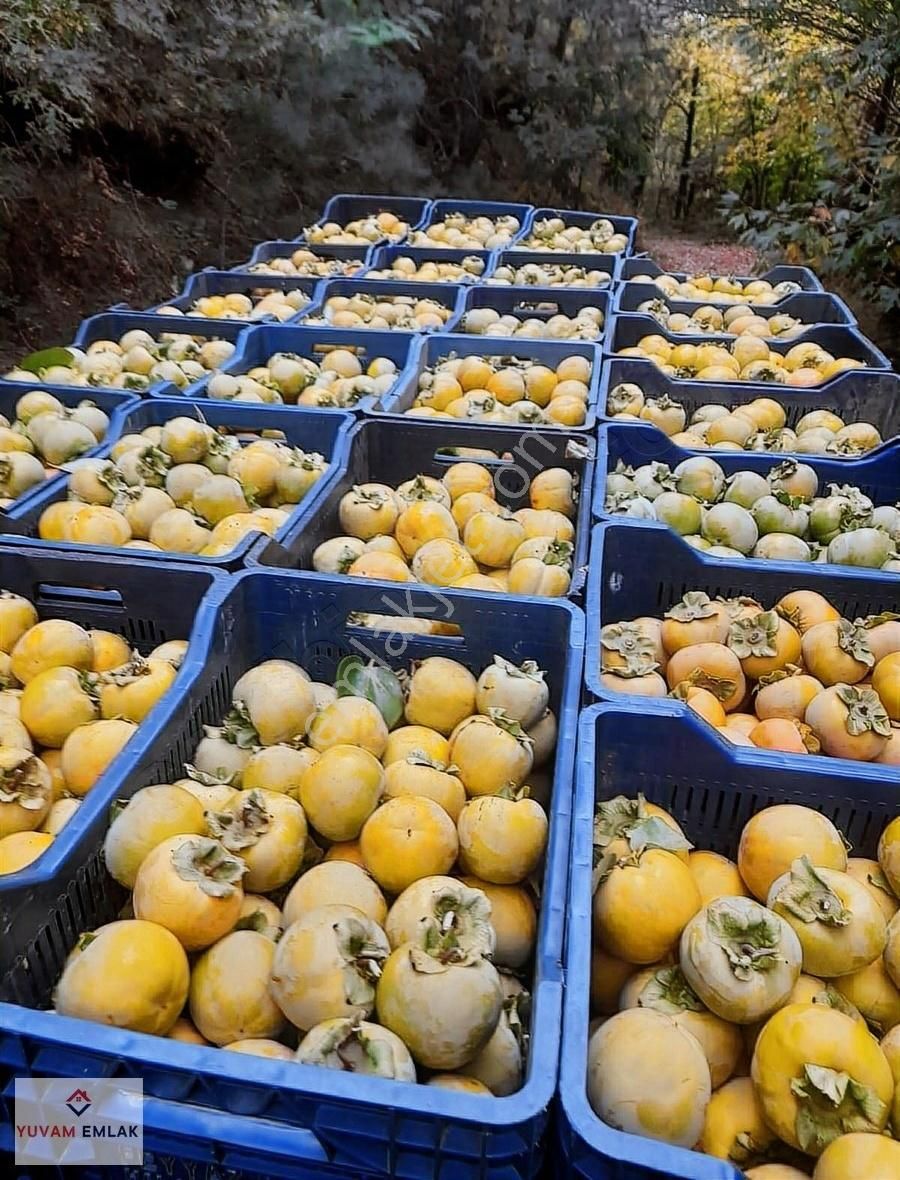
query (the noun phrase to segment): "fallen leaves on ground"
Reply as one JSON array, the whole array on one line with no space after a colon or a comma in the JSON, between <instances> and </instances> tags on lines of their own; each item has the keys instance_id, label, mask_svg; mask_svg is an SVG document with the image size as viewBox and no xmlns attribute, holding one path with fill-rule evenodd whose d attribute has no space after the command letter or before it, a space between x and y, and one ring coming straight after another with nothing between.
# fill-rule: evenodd
<instances>
[{"instance_id":1,"label":"fallen leaves on ground","mask_svg":"<svg viewBox=\"0 0 900 1180\"><path fill-rule=\"evenodd\" d=\"M660 235L642 235L639 245L653 260L666 269L675 272L750 275L757 269L759 260L756 252L751 248L731 242L710 242L688 237Z\"/></svg>"}]
</instances>

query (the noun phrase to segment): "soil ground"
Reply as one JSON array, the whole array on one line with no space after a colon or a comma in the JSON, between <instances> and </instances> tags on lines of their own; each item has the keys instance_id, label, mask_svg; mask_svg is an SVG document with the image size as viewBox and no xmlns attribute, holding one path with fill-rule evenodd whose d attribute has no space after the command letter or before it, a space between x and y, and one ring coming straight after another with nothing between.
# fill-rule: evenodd
<instances>
[{"instance_id":1,"label":"soil ground","mask_svg":"<svg viewBox=\"0 0 900 1180\"><path fill-rule=\"evenodd\" d=\"M665 268L676 272L699 273L707 272L728 275L751 275L758 266L758 257L755 251L748 247L728 242L704 241L698 238L678 235L667 235L650 230L640 234L639 245L651 258Z\"/></svg>"}]
</instances>

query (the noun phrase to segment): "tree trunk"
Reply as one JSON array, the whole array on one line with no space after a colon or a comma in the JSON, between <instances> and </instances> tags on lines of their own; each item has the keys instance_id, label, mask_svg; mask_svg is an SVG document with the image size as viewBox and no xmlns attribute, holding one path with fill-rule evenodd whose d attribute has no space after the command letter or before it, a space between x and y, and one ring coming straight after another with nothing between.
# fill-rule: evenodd
<instances>
[{"instance_id":1,"label":"tree trunk","mask_svg":"<svg viewBox=\"0 0 900 1180\"><path fill-rule=\"evenodd\" d=\"M889 114L892 106L896 82L896 65L892 63L888 66L879 91L879 95L870 121L873 137L880 138L884 136L888 126ZM871 194L875 186L878 169L877 165L872 164L866 169L866 174L860 187L862 192L867 195Z\"/></svg>"},{"instance_id":2,"label":"tree trunk","mask_svg":"<svg viewBox=\"0 0 900 1180\"><path fill-rule=\"evenodd\" d=\"M799 178L799 165L795 159L786 172L782 180L779 200L782 202L789 202L792 198L795 183Z\"/></svg>"},{"instance_id":3,"label":"tree trunk","mask_svg":"<svg viewBox=\"0 0 900 1180\"><path fill-rule=\"evenodd\" d=\"M566 13L560 24L553 52L557 60L564 61L568 43L568 41L574 19L574 14L570 13Z\"/></svg>"},{"instance_id":4,"label":"tree trunk","mask_svg":"<svg viewBox=\"0 0 900 1180\"><path fill-rule=\"evenodd\" d=\"M689 204L689 174L693 151L693 140L700 80L700 67L695 65L692 74L689 100L686 119L684 140L675 207L675 220L684 219L687 215Z\"/></svg>"},{"instance_id":5,"label":"tree trunk","mask_svg":"<svg viewBox=\"0 0 900 1180\"><path fill-rule=\"evenodd\" d=\"M886 73L881 86L879 97L872 124L872 129L876 136L882 136L887 129L889 113L892 105L896 83L896 66L891 64Z\"/></svg>"}]
</instances>

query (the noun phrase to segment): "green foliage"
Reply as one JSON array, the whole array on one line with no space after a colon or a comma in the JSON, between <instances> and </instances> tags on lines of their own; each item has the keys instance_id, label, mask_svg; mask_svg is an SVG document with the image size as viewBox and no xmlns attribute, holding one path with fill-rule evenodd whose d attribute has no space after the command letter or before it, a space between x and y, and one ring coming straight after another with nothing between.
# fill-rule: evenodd
<instances>
[{"instance_id":1,"label":"green foliage","mask_svg":"<svg viewBox=\"0 0 900 1180\"><path fill-rule=\"evenodd\" d=\"M416 62L437 17L424 0L160 0L6 0L0 24L0 291L0 348L7 356L68 337L79 316L121 299L143 307L179 288L186 271L202 264L232 265L260 238L297 235L333 191L426 190L431 182L427 161L414 141L414 127L424 88Z\"/></svg>"},{"instance_id":2,"label":"green foliage","mask_svg":"<svg viewBox=\"0 0 900 1180\"><path fill-rule=\"evenodd\" d=\"M816 132L816 113L822 73L814 42L803 34L779 28L773 30L729 16L712 21L688 14L684 17L669 52L669 61L677 67L655 146L654 182L661 194L661 205L679 188L683 215L709 216L723 190L735 190L745 202L757 207L810 197L821 172ZM691 135L686 143L688 119L692 116Z\"/></svg>"},{"instance_id":3,"label":"green foliage","mask_svg":"<svg viewBox=\"0 0 900 1180\"><path fill-rule=\"evenodd\" d=\"M759 17L765 28L795 24L814 29L819 36L815 45L797 56L816 89L810 111L814 140L810 159L815 181L802 198L775 202L748 199L748 193L726 192L722 202L730 227L748 243L773 256L813 263L825 276L846 281L885 313L900 310L900 57L900 19L895 9L876 0L854 0L834 6L813 5L806 0L791 0L785 7L761 3Z\"/></svg>"},{"instance_id":4,"label":"green foliage","mask_svg":"<svg viewBox=\"0 0 900 1180\"><path fill-rule=\"evenodd\" d=\"M83 137L115 128L162 140L176 131L206 160L244 138L281 159L285 148L327 152L344 166L359 163L362 152L388 150L395 186L414 173L420 183L468 179L484 188L485 174L503 170L492 182L500 189L538 184L547 200L577 200L606 186L628 188L645 176L650 165L660 78L665 71L666 20L648 0L611 0L602 21L569 0L545 0L512 7L497 0L476 4L458 0L313 0L198 0L190 6L167 0L10 0L0 31L0 74L22 133L8 147L45 159L83 146Z\"/></svg>"},{"instance_id":5,"label":"green foliage","mask_svg":"<svg viewBox=\"0 0 900 1180\"><path fill-rule=\"evenodd\" d=\"M813 265L824 277L848 281L858 292L886 312L900 310L900 170L893 149L885 152L877 141L856 155L867 171L862 180L852 176L822 181L817 185L818 199L797 203L781 203L773 209L757 209L742 207L736 193L726 193L722 202L731 228L745 241L769 256Z\"/></svg>"},{"instance_id":6,"label":"green foliage","mask_svg":"<svg viewBox=\"0 0 900 1180\"><path fill-rule=\"evenodd\" d=\"M609 0L599 20L592 9L566 0L535 0L517 5L488 0L480 4L450 0L437 6L442 18L433 35L434 59L419 63L426 88L426 103L419 126L436 176L479 186L482 192L514 193L539 203L595 206L614 189L629 195L639 190L649 168L661 77L665 74L666 17L648 0Z\"/></svg>"},{"instance_id":7,"label":"green foliage","mask_svg":"<svg viewBox=\"0 0 900 1180\"><path fill-rule=\"evenodd\" d=\"M109 125L162 138L176 128L200 148L212 137L228 136L227 118L257 126L268 119L272 138L285 107L299 91L313 94L323 77L333 72L366 74L374 66L379 83L387 83L393 55L400 46L415 49L433 21L434 12L416 0L382 4L345 0L329 3L295 3L289 0L200 0L187 6L167 0L146 0L138 5L120 0L8 0L0 28L0 73L5 81L6 101L18 112L25 131L13 146L43 157L71 149L77 131L98 131ZM348 135L364 128L348 119ZM348 76L347 87L360 82Z\"/></svg>"}]
</instances>

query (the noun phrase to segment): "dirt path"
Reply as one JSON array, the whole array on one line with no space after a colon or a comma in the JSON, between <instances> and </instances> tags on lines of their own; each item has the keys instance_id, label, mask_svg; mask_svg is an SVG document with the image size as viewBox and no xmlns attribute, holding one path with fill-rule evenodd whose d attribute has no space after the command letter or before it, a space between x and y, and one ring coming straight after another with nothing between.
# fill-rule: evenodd
<instances>
[{"instance_id":1,"label":"dirt path","mask_svg":"<svg viewBox=\"0 0 900 1180\"><path fill-rule=\"evenodd\" d=\"M677 272L751 275L757 267L757 253L751 248L728 242L710 242L685 236L667 234L651 230L640 234L638 247L664 268Z\"/></svg>"}]
</instances>

